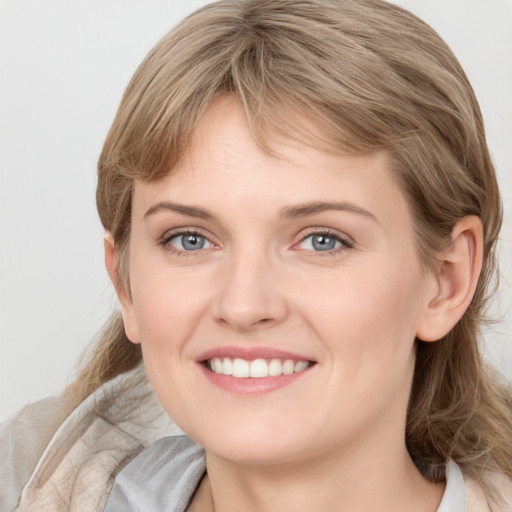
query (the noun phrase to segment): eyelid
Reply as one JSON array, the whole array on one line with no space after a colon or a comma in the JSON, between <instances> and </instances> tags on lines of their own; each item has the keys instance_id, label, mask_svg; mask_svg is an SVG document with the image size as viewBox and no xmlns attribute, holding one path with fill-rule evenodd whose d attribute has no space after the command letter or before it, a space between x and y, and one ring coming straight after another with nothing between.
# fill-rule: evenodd
<instances>
[{"instance_id":1,"label":"eyelid","mask_svg":"<svg viewBox=\"0 0 512 512\"><path fill-rule=\"evenodd\" d=\"M317 255L332 255L354 247L354 241L349 235L330 228L316 227L310 229L301 235L298 241L293 244L292 248L306 252L313 253ZM206 249L219 248L219 244L215 242L212 235L203 231L202 229L194 227L177 227L166 231L158 240L158 244L170 252L179 254L184 253L191 255L203 252ZM195 251L188 251L179 249L169 244L170 240L178 236L195 235L203 237L213 246ZM341 247L329 250L321 251L315 251L307 249L301 249L296 246L302 243L308 238L317 235L325 235L332 238L341 243Z\"/></svg>"},{"instance_id":2,"label":"eyelid","mask_svg":"<svg viewBox=\"0 0 512 512\"><path fill-rule=\"evenodd\" d=\"M205 250L214 248L219 246L212 239L213 237L209 234L204 233L200 228L191 228L180 227L167 230L159 239L157 244L172 253L181 254L185 253L188 255L193 255L204 251ZM196 235L201 237L208 241L213 247L209 247L202 249L198 249L195 251L188 251L179 249L171 245L169 242L174 238L187 235Z\"/></svg>"},{"instance_id":3,"label":"eyelid","mask_svg":"<svg viewBox=\"0 0 512 512\"><path fill-rule=\"evenodd\" d=\"M329 228L314 228L301 236L298 242L294 243L294 247L295 247L302 243L308 238L312 236L319 235L325 235L329 237L333 238L341 243L341 247L335 249L323 251L314 251L306 249L297 249L318 254L334 254L338 252L353 248L355 243L353 239L349 236L336 230Z\"/></svg>"}]
</instances>

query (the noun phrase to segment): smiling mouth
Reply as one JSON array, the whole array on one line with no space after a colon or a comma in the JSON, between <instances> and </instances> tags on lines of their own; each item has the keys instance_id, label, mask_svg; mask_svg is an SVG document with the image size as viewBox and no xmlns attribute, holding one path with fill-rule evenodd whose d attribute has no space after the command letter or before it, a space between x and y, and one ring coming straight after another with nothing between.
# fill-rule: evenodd
<instances>
[{"instance_id":1,"label":"smiling mouth","mask_svg":"<svg viewBox=\"0 0 512 512\"><path fill-rule=\"evenodd\" d=\"M205 361L205 365L207 369L216 374L229 376L237 378L257 378L276 377L303 372L315 363L311 361L301 360L297 361L289 359L261 359L247 360L239 358L220 357L216 357Z\"/></svg>"}]
</instances>

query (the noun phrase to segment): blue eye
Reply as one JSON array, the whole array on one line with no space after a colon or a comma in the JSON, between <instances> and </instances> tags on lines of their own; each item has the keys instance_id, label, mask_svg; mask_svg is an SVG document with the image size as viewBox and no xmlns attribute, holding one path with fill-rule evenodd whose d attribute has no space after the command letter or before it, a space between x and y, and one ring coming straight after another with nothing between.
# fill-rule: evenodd
<instances>
[{"instance_id":1,"label":"blue eye","mask_svg":"<svg viewBox=\"0 0 512 512\"><path fill-rule=\"evenodd\" d=\"M351 247L352 245L348 241L329 233L314 233L307 236L300 242L299 247L302 249L318 252L322 252L335 251L343 247Z\"/></svg>"},{"instance_id":2,"label":"blue eye","mask_svg":"<svg viewBox=\"0 0 512 512\"><path fill-rule=\"evenodd\" d=\"M167 244L178 250L183 251L196 251L202 249L208 248L212 248L214 245L203 236L196 233L184 233L178 234L171 237L167 240Z\"/></svg>"}]
</instances>

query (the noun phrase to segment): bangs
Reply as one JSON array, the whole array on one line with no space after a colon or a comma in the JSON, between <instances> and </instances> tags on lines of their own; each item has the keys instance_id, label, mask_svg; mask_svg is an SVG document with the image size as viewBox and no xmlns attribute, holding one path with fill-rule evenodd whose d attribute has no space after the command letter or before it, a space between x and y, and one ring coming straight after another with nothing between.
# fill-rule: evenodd
<instances>
[{"instance_id":1,"label":"bangs","mask_svg":"<svg viewBox=\"0 0 512 512\"><path fill-rule=\"evenodd\" d=\"M176 164L187 148L195 128L210 105L222 94L233 94L242 104L257 142L266 151L272 154L275 136L292 138L325 150L366 153L381 149L390 149L420 130L416 115L402 98L417 95L416 102L421 103L420 95L415 93L406 74L394 69L376 49L379 45L368 43L370 31L375 36L378 23L371 25L346 28L342 23L325 23L326 10L340 6L328 1L322 10L302 12L299 3L295 10L283 9L280 1L268 2L222 2L204 7L186 19L157 45L137 70L125 93L115 122L107 138L100 165L125 178L152 181L166 175ZM392 34L381 34L382 46L389 46ZM402 68L408 59L407 51L402 48Z\"/></svg>"}]
</instances>

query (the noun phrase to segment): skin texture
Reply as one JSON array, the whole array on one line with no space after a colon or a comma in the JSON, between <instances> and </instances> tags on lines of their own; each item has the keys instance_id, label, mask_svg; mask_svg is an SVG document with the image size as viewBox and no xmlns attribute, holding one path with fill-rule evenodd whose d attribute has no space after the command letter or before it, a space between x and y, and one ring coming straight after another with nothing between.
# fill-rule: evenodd
<instances>
[{"instance_id":1,"label":"skin texture","mask_svg":"<svg viewBox=\"0 0 512 512\"><path fill-rule=\"evenodd\" d=\"M391 175L391 163L384 152L365 157L327 153L290 140L277 140L280 158L268 156L255 143L239 103L226 96L212 105L197 129L190 148L173 173L155 183L135 183L130 246L130 292L123 289L116 280L116 249L110 238L106 238L106 263L120 298L127 335L135 343L141 343L148 376L161 403L184 431L207 450L208 477L204 480L189 510L239 510L436 511L444 487L426 482L411 462L404 443L405 419L414 366L416 336L426 340L438 339L453 326L470 302L478 272L481 229L478 220L469 218L454 233L454 246L444 255L438 275L424 271L416 253L413 227L406 199ZM225 347L285 350L314 363L300 378L269 392L241 393L223 389L208 380L201 356L207 351ZM316 251L311 234L327 233L338 240L333 251ZM201 250L184 250L181 235L187 229L205 238ZM343 208L313 212L291 208L298 205L343 202ZM175 211L161 205L169 202L202 211Z\"/></svg>"}]
</instances>

